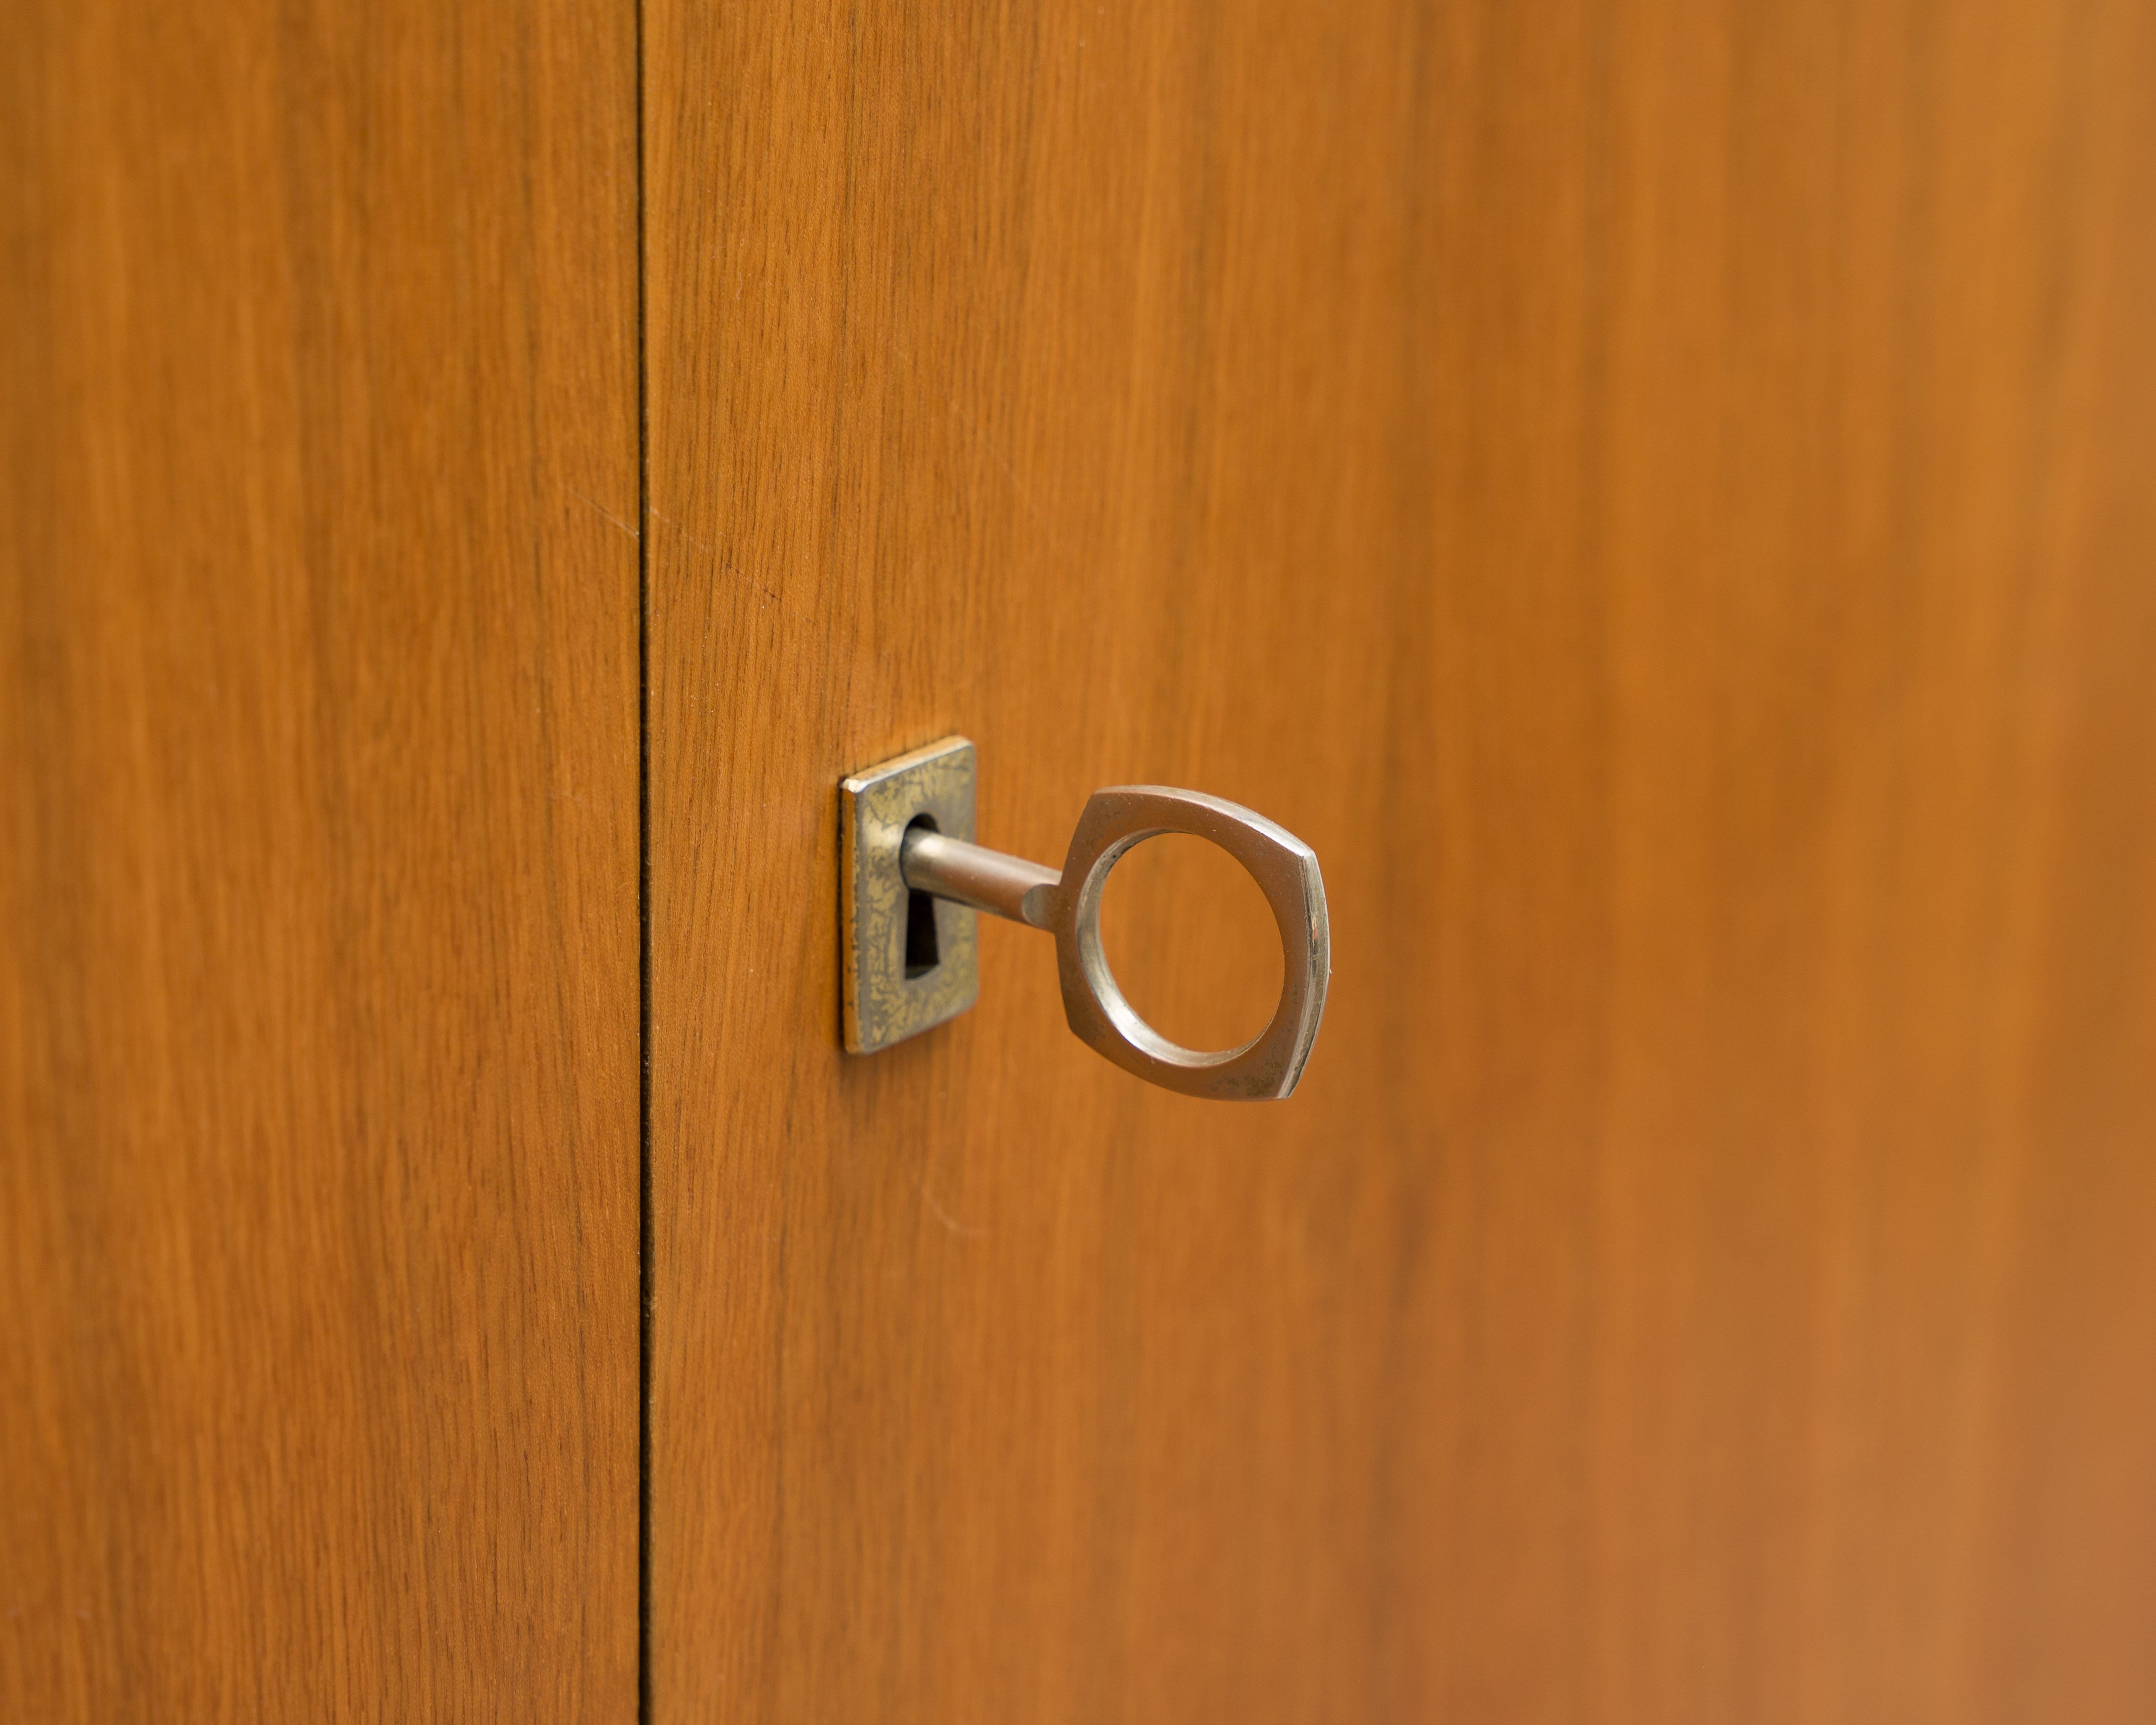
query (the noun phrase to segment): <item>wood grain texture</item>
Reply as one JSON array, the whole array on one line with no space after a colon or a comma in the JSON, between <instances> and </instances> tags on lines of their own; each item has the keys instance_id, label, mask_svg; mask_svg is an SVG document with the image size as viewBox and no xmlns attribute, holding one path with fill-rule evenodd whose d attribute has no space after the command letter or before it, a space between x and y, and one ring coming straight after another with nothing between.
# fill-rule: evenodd
<instances>
[{"instance_id":1,"label":"wood grain texture","mask_svg":"<svg viewBox=\"0 0 2156 1725\"><path fill-rule=\"evenodd\" d=\"M2135 1721L2156 1712L2156 36L2130 3L1554 4L825 6L647 0L653 1004L652 1701L658 1720ZM1312 842L1326 867L1337 961L1330 1017L1299 1096L1280 1107L1205 1106L1141 1087L1066 1034L1044 944L1019 928L983 928L982 1004L963 1021L869 1061L839 1051L834 785L842 773L955 730L979 742L981 837L1051 859L1096 785L1158 780L1245 800ZM1155 960L1189 994L1217 960L1167 925Z\"/></svg>"},{"instance_id":2,"label":"wood grain texture","mask_svg":"<svg viewBox=\"0 0 2156 1725\"><path fill-rule=\"evenodd\" d=\"M0 418L6 486L0 520L0 1715L10 1720L630 1718L636 1708L638 1022L636 419L634 14L615 8L36 1L11 8L0 70Z\"/></svg>"}]
</instances>

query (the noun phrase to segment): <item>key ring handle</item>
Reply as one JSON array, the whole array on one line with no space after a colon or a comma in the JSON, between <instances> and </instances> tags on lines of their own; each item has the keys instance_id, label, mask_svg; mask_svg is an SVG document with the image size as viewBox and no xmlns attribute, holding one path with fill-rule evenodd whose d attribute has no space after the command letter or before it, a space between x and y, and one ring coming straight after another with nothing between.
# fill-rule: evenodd
<instances>
[{"instance_id":1,"label":"key ring handle","mask_svg":"<svg viewBox=\"0 0 2156 1725\"><path fill-rule=\"evenodd\" d=\"M1059 885L1045 892L1066 1017L1073 1033L1115 1064L1155 1084L1188 1095L1221 1101L1283 1098L1294 1089L1318 1033L1330 973L1329 927L1322 876L1314 851L1287 830L1241 805L1191 791L1158 785L1102 788L1090 798L1072 837ZM1100 937L1101 904L1107 880L1118 860L1145 839L1169 833L1199 836L1224 850L1253 876L1272 911L1283 949L1283 989L1270 1023L1257 1036L1238 1048L1216 1051L1188 1050L1158 1033L1132 1007L1115 980Z\"/></svg>"}]
</instances>

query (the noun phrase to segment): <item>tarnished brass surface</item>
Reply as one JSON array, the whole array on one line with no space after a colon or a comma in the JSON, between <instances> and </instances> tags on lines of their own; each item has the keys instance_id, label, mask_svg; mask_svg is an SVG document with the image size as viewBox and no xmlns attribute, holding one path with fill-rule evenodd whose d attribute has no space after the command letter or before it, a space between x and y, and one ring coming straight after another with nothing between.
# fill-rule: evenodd
<instances>
[{"instance_id":1,"label":"tarnished brass surface","mask_svg":"<svg viewBox=\"0 0 2156 1725\"><path fill-rule=\"evenodd\" d=\"M938 957L934 968L911 978L906 973L909 890L901 873L901 847L908 824L925 815L946 836L970 840L974 832L974 749L969 740L954 736L842 780L840 891L844 949L844 1040L849 1051L871 1054L968 1010L978 995L976 911L942 897L932 900Z\"/></svg>"}]
</instances>

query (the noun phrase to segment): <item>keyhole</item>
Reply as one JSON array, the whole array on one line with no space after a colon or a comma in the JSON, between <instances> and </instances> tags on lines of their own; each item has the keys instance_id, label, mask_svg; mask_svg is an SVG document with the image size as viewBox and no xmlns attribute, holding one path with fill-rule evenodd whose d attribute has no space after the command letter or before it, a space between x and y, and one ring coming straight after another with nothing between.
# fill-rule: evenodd
<instances>
[{"instance_id":1,"label":"keyhole","mask_svg":"<svg viewBox=\"0 0 2156 1725\"><path fill-rule=\"evenodd\" d=\"M940 960L934 899L932 894L910 889L908 893L904 974L908 980L916 979L937 968ZM923 814L910 823L907 830L938 831L933 819Z\"/></svg>"}]
</instances>

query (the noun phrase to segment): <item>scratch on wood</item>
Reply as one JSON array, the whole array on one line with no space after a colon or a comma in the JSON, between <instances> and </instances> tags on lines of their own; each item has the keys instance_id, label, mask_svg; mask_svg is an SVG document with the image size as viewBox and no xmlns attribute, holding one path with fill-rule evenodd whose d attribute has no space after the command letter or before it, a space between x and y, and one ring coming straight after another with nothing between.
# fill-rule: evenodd
<instances>
[{"instance_id":1,"label":"scratch on wood","mask_svg":"<svg viewBox=\"0 0 2156 1725\"><path fill-rule=\"evenodd\" d=\"M959 1237L976 1239L987 1237L989 1230L984 1228L970 1226L959 1222L943 1209L929 1186L927 1176L925 1171L919 1182L920 1192L929 1210L948 1231Z\"/></svg>"},{"instance_id":2,"label":"scratch on wood","mask_svg":"<svg viewBox=\"0 0 2156 1725\"><path fill-rule=\"evenodd\" d=\"M649 511L653 518L675 528L689 542L707 553L712 551L711 546L689 531L683 524L653 508Z\"/></svg>"},{"instance_id":3,"label":"scratch on wood","mask_svg":"<svg viewBox=\"0 0 2156 1725\"><path fill-rule=\"evenodd\" d=\"M573 486L569 486L572 493L588 504L634 540L641 539L638 529L607 509L597 501Z\"/></svg>"}]
</instances>

